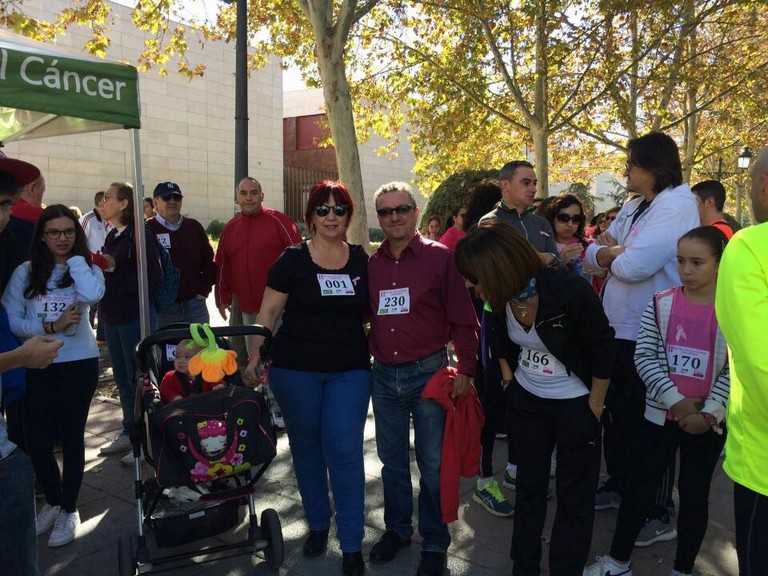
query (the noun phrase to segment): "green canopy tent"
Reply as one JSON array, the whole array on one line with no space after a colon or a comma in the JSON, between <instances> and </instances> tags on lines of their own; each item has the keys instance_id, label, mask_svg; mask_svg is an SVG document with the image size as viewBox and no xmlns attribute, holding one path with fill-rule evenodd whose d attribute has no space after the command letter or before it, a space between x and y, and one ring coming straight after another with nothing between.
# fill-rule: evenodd
<instances>
[{"instance_id":1,"label":"green canopy tent","mask_svg":"<svg viewBox=\"0 0 768 576\"><path fill-rule=\"evenodd\" d=\"M131 129L135 188L134 209L140 288L141 332L143 338L150 333L144 230L141 207L142 202L140 150L138 130L141 126L138 75L137 70L132 66L79 56L74 56L0 29L0 146L16 141L55 136L116 129Z\"/></svg>"}]
</instances>

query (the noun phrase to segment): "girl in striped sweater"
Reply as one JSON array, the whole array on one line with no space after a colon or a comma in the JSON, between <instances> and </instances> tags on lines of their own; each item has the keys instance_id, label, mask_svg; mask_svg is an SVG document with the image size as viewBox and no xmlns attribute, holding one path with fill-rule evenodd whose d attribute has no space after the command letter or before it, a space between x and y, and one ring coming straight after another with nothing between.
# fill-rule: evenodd
<instances>
[{"instance_id":1,"label":"girl in striped sweater","mask_svg":"<svg viewBox=\"0 0 768 576\"><path fill-rule=\"evenodd\" d=\"M638 373L646 386L646 410L636 443L632 478L620 506L615 533L609 556L598 557L598 562L585 569L584 576L631 576L630 556L637 536L653 503L656 488L670 461L680 450L678 543L672 576L690 576L707 528L708 516L708 497L713 473L725 442L724 418L730 383L726 344L717 323L714 306L718 265L727 240L718 228L707 226L693 229L679 239L677 254L678 271L683 285L657 293L644 310L634 358Z\"/></svg>"}]
</instances>

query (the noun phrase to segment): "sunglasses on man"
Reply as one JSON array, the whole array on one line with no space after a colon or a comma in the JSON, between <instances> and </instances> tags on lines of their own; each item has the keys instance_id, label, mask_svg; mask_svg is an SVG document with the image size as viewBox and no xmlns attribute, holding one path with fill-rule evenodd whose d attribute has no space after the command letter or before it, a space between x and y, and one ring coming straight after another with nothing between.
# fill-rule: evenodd
<instances>
[{"instance_id":1,"label":"sunglasses on man","mask_svg":"<svg viewBox=\"0 0 768 576\"><path fill-rule=\"evenodd\" d=\"M383 218L390 217L395 213L399 215L403 215L408 213L416 207L412 204L405 204L390 208L380 208L376 210L378 216Z\"/></svg>"}]
</instances>

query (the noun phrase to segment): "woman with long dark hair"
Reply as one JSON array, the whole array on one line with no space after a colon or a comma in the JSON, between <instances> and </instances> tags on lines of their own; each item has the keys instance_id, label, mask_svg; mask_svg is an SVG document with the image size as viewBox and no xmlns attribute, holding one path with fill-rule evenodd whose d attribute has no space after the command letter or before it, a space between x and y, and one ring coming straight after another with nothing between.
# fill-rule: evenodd
<instances>
[{"instance_id":1,"label":"woman with long dark hair","mask_svg":"<svg viewBox=\"0 0 768 576\"><path fill-rule=\"evenodd\" d=\"M135 346L140 340L139 284L136 261L136 245L134 225L134 189L129 183L114 182L107 188L101 202L103 218L111 223L113 228L106 236L103 253L115 263L105 271L105 293L99 307L100 318L104 323L106 337L123 416L121 432L110 442L101 448L101 454L108 455L128 452L131 447L128 434L132 425L136 390L135 371ZM150 303L155 290L162 282L162 272L157 243L150 230L146 229L146 245L149 297ZM123 462L128 465L133 461L132 455L125 455ZM151 318L154 323L155 311L151 306Z\"/></svg>"},{"instance_id":2,"label":"woman with long dark hair","mask_svg":"<svg viewBox=\"0 0 768 576\"><path fill-rule=\"evenodd\" d=\"M551 453L557 447L558 461L556 473L557 512L552 530L549 564L551 574L579 574L585 566L591 542L595 505L588 496L596 489L600 469L601 439L600 417L613 363L613 332L591 287L569 269L546 267L541 256L523 236L507 224L492 221L482 224L458 244L456 254L457 268L480 298L491 305L490 322L497 337L503 384L510 396L512 430L517 452L516 497L511 556L514 562L513 574L539 574L541 558L541 538L546 516Z\"/></svg>"},{"instance_id":3,"label":"woman with long dark hair","mask_svg":"<svg viewBox=\"0 0 768 576\"><path fill-rule=\"evenodd\" d=\"M98 346L88 320L88 307L99 301L104 293L104 278L100 269L92 264L84 232L70 209L62 205L53 205L44 209L36 224L29 253L30 259L14 271L3 296L3 304L7 311L12 331L17 337L28 338L37 335L44 335L64 341L56 359L48 368L28 371L24 407L24 424L26 447L45 495L46 503L37 515L37 534L41 535L52 529L48 542L49 547L63 546L75 539L79 518L76 505L84 470L84 446L85 426L91 400L98 382ZM63 472L59 468L53 449L57 437L62 443Z\"/></svg>"}]
</instances>

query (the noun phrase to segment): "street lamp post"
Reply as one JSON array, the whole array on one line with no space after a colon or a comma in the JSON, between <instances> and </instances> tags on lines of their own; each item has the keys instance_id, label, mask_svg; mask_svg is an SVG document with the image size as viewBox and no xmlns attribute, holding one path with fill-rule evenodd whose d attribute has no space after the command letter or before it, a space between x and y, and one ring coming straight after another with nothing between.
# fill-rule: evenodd
<instances>
[{"instance_id":1,"label":"street lamp post","mask_svg":"<svg viewBox=\"0 0 768 576\"><path fill-rule=\"evenodd\" d=\"M248 0L223 0L228 4L236 3L236 24L235 81L235 154L233 200L236 199L238 182L248 175L248 129L247 54L248 37L247 30L247 10ZM236 298L232 301L229 325L242 325L242 313ZM232 345L239 358L246 358L247 356L244 338L235 336L232 340Z\"/></svg>"},{"instance_id":2,"label":"street lamp post","mask_svg":"<svg viewBox=\"0 0 768 576\"><path fill-rule=\"evenodd\" d=\"M738 157L737 163L740 173L737 189L737 196L736 219L740 225L743 225L742 218L743 189L744 185L743 174L749 167L753 155L749 148L746 146Z\"/></svg>"}]
</instances>

